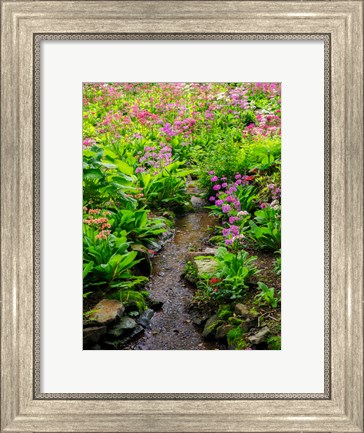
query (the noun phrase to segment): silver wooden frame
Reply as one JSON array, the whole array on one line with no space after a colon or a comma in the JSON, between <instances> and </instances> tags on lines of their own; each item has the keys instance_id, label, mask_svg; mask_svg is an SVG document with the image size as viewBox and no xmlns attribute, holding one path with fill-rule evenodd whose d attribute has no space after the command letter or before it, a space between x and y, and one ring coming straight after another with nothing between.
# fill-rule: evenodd
<instances>
[{"instance_id":1,"label":"silver wooden frame","mask_svg":"<svg viewBox=\"0 0 364 433\"><path fill-rule=\"evenodd\" d=\"M77 431L96 432L126 431L130 432L271 431L363 432L363 124L363 4L362 0L338 1L229 1L29 1L2 1L1 66L1 386L1 432ZM323 394L219 394L153 394L149 396L117 394L41 394L39 379L39 163L39 44L41 39L60 39L288 39L321 39L325 41L325 181L326 254L325 269L325 390Z\"/></svg>"}]
</instances>

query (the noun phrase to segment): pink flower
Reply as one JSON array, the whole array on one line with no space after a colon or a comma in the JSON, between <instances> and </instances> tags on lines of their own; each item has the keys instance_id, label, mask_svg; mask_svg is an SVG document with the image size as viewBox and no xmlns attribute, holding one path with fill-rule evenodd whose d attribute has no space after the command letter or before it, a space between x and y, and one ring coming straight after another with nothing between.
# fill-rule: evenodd
<instances>
[{"instance_id":1,"label":"pink flower","mask_svg":"<svg viewBox=\"0 0 364 433\"><path fill-rule=\"evenodd\" d=\"M213 186L213 190L217 191L221 189L221 185L218 184Z\"/></svg>"}]
</instances>

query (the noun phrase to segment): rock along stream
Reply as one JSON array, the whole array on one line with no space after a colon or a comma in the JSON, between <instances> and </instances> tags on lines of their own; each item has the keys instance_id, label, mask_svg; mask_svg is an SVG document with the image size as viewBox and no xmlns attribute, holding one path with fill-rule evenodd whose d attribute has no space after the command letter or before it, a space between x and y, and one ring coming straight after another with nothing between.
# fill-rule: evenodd
<instances>
[{"instance_id":1,"label":"rock along stream","mask_svg":"<svg viewBox=\"0 0 364 433\"><path fill-rule=\"evenodd\" d=\"M153 260L153 268L151 278L148 286L151 296L163 302L163 308L154 314L150 324L150 329L146 330L143 336L129 345L129 349L140 350L195 350L218 349L217 343L205 341L193 324L188 310L188 306L193 298L193 289L181 275L184 271L186 257L191 246L200 247L207 234L208 228L216 224L216 220L203 211L199 211L177 218L175 226L175 236Z\"/></svg>"}]
</instances>

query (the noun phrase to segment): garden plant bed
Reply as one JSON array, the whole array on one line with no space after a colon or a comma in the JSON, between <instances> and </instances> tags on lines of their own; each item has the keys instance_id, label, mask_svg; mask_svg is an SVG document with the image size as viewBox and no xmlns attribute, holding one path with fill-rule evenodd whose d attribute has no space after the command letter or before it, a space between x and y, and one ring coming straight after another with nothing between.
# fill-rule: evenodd
<instances>
[{"instance_id":1,"label":"garden plant bed","mask_svg":"<svg viewBox=\"0 0 364 433\"><path fill-rule=\"evenodd\" d=\"M281 192L280 183L281 141L280 132L280 84L272 83L88 83L84 85L83 167L84 323L84 348L95 350L280 350L281 328L280 301Z\"/></svg>"}]
</instances>

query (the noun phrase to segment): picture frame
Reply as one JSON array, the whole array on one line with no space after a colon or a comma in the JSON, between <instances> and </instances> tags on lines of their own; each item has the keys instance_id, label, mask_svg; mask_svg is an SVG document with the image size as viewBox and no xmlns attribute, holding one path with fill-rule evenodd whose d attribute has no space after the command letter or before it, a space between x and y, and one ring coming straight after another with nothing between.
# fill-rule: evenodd
<instances>
[{"instance_id":1,"label":"picture frame","mask_svg":"<svg viewBox=\"0 0 364 433\"><path fill-rule=\"evenodd\" d=\"M1 60L1 392L1 432L81 431L90 432L178 432L267 431L363 432L363 66L363 4L362 0L336 1L162 1L2 1ZM327 202L329 231L327 273L329 282L328 315L326 335L329 340L327 386L323 395L294 395L251 394L244 397L232 394L198 395L155 394L148 397L92 394L64 395L42 395L39 388L39 295L38 278L40 270L39 249L39 154L35 150L35 143L39 142L39 70L36 66L38 41L43 37L58 39L67 38L114 39L117 35L137 39L171 39L181 37L192 39L226 38L240 34L253 39L311 37L324 38L327 42L327 57L330 67L330 84L327 96L330 109L326 129L330 152L329 171L330 195Z\"/></svg>"}]
</instances>

